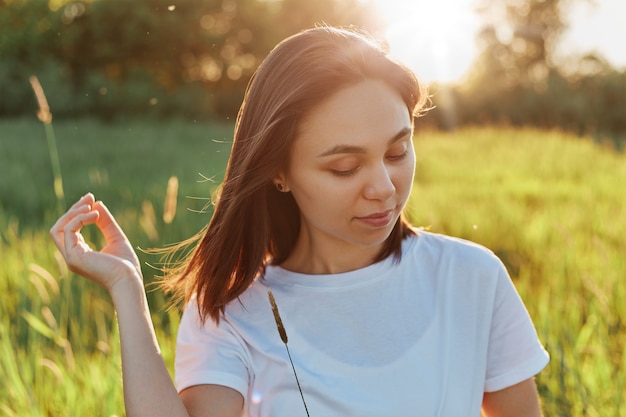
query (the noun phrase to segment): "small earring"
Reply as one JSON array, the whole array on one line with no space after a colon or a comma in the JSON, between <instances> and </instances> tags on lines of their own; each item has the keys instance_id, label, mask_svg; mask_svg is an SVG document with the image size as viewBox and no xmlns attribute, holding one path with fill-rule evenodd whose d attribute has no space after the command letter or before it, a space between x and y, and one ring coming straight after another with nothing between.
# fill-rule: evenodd
<instances>
[{"instance_id":1,"label":"small earring","mask_svg":"<svg viewBox=\"0 0 626 417\"><path fill-rule=\"evenodd\" d=\"M281 183L275 183L275 185L278 191L282 192L286 192L287 191L285 185Z\"/></svg>"}]
</instances>

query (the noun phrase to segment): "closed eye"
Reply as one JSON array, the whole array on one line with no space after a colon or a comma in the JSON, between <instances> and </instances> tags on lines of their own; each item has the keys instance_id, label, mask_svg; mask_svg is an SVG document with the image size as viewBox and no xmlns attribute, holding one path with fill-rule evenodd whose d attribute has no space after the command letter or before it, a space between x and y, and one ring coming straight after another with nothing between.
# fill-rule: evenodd
<instances>
[{"instance_id":1,"label":"closed eye","mask_svg":"<svg viewBox=\"0 0 626 417\"><path fill-rule=\"evenodd\" d=\"M354 174L358 171L358 167L355 168L347 170L331 170L331 173L336 176L343 177L345 177L350 176Z\"/></svg>"},{"instance_id":2,"label":"closed eye","mask_svg":"<svg viewBox=\"0 0 626 417\"><path fill-rule=\"evenodd\" d=\"M404 153L393 155L391 155L387 156L387 159L391 161L400 161L406 158L408 154L408 149L403 152Z\"/></svg>"}]
</instances>

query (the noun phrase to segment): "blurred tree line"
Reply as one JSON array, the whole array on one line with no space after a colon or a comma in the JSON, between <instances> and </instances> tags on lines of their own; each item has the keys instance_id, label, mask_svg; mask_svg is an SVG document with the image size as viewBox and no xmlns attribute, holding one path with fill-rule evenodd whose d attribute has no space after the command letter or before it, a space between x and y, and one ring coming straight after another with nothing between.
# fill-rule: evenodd
<instances>
[{"instance_id":1,"label":"blurred tree line","mask_svg":"<svg viewBox=\"0 0 626 417\"><path fill-rule=\"evenodd\" d=\"M556 57L558 40L567 26L565 11L575 3L589 3L593 6L594 0L479 0L475 3L484 23L477 39L480 54L468 76L461 84L433 86L434 102L440 109L429 116L437 126L449 129L465 124L482 124L531 125L544 128L560 128L581 135L590 135L602 140L609 140L623 148L626 137L626 71L613 68L603 57L593 54L574 55L567 57Z\"/></svg>"},{"instance_id":2,"label":"blurred tree line","mask_svg":"<svg viewBox=\"0 0 626 417\"><path fill-rule=\"evenodd\" d=\"M357 0L104 0L79 1L57 0L0 0L0 117L33 112L34 103L28 80L30 75L38 75L55 117L94 115L107 119L126 116L151 115L160 117L177 116L196 119L214 116L226 117L235 115L250 77L263 58L283 38L321 22L333 25L368 27L375 29L374 14Z\"/></svg>"},{"instance_id":3,"label":"blurred tree line","mask_svg":"<svg viewBox=\"0 0 626 417\"><path fill-rule=\"evenodd\" d=\"M35 102L27 79L31 75L38 75L47 94L55 117L97 116L106 119L141 116L198 118L234 118L250 76L263 58L278 41L291 34L319 23L363 28L378 36L384 33L384 23L379 19L372 3L365 0L116 0L70 1L66 0L0 0L0 118L34 112ZM578 133L621 138L626 137L626 71L614 69L598 55L578 56L557 62L554 54L558 38L566 27L564 11L575 2L593 0L475 0L484 24L477 40L481 51L468 77L458 84L432 86L434 110L422 123L448 129L463 125L485 123L558 127Z\"/></svg>"}]
</instances>

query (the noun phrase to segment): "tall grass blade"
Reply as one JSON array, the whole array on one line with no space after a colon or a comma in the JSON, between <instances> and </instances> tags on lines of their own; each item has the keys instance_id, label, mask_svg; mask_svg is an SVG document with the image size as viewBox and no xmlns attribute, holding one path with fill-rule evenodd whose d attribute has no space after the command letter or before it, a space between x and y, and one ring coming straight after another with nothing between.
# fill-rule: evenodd
<instances>
[{"instance_id":1,"label":"tall grass blade","mask_svg":"<svg viewBox=\"0 0 626 417\"><path fill-rule=\"evenodd\" d=\"M45 323L36 317L31 313L25 310L22 314L23 318L27 321L30 327L38 333L52 340L56 340L57 338L56 332Z\"/></svg>"},{"instance_id":2,"label":"tall grass blade","mask_svg":"<svg viewBox=\"0 0 626 417\"><path fill-rule=\"evenodd\" d=\"M52 115L43 89L37 77L31 75L30 83L34 91L39 108L37 115L39 119L44 125L48 148L54 180L53 184L54 190L58 205L59 213L65 211L65 201L63 185L60 162L54 132L52 125Z\"/></svg>"}]
</instances>

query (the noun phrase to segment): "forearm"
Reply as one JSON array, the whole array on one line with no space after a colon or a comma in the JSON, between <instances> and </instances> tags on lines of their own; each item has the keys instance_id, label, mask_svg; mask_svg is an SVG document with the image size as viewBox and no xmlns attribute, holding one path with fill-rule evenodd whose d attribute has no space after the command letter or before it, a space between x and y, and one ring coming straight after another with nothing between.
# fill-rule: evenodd
<instances>
[{"instance_id":1,"label":"forearm","mask_svg":"<svg viewBox=\"0 0 626 417\"><path fill-rule=\"evenodd\" d=\"M144 288L140 277L129 277L119 280L110 291L117 313L120 337L122 362L124 393L127 417L154 416L189 416L177 393L162 357L151 319Z\"/></svg>"}]
</instances>

